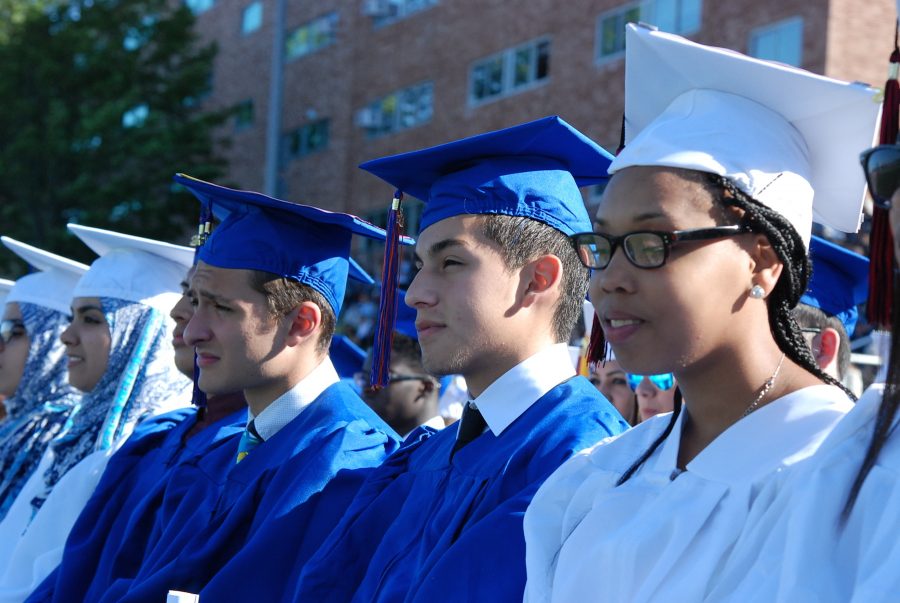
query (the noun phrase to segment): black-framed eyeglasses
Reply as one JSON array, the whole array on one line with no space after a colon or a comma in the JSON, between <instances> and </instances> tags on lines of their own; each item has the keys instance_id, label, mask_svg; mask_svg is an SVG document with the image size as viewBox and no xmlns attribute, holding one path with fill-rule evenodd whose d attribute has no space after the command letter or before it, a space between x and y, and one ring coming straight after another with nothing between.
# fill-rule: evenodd
<instances>
[{"instance_id":1,"label":"black-framed eyeglasses","mask_svg":"<svg viewBox=\"0 0 900 603\"><path fill-rule=\"evenodd\" d=\"M578 233L570 236L582 263L588 268L602 270L608 266L616 249L621 246L630 262L636 267L650 269L663 266L668 258L671 248L677 244L689 241L709 240L728 237L751 232L748 226L743 224L674 231L638 231L619 236L612 236L594 232Z\"/></svg>"},{"instance_id":2,"label":"black-framed eyeglasses","mask_svg":"<svg viewBox=\"0 0 900 603\"><path fill-rule=\"evenodd\" d=\"M891 199L894 193L900 186L900 145L881 145L864 151L860 155L860 160L865 176L869 191L876 205L888 210L891 206Z\"/></svg>"},{"instance_id":3,"label":"black-framed eyeglasses","mask_svg":"<svg viewBox=\"0 0 900 603\"><path fill-rule=\"evenodd\" d=\"M4 345L9 343L15 337L25 333L25 326L23 320L13 319L7 319L0 321L0 338Z\"/></svg>"},{"instance_id":4,"label":"black-framed eyeglasses","mask_svg":"<svg viewBox=\"0 0 900 603\"><path fill-rule=\"evenodd\" d=\"M405 374L389 372L388 377L388 385L406 381L432 381L435 379L431 376L426 374ZM353 377L356 385L362 389L369 387L370 383L370 374L367 372L356 372Z\"/></svg>"}]
</instances>

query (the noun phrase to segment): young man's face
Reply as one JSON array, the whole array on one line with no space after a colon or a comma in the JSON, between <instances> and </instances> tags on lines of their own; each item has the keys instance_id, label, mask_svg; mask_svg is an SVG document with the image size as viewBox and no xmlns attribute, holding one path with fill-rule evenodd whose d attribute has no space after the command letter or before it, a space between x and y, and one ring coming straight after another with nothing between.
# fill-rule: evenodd
<instances>
[{"instance_id":1,"label":"young man's face","mask_svg":"<svg viewBox=\"0 0 900 603\"><path fill-rule=\"evenodd\" d=\"M518 321L512 319L517 311L517 290L520 285L519 273L507 271L495 244L485 238L481 231L482 216L456 216L435 223L420 234L416 247L416 263L419 269L406 294L406 303L417 310L416 325L425 368L429 373L438 375L461 374L470 379L472 374L483 371L485 367L508 364L507 360L517 356L517 343L524 334Z\"/></svg>"},{"instance_id":2,"label":"young man's face","mask_svg":"<svg viewBox=\"0 0 900 603\"><path fill-rule=\"evenodd\" d=\"M269 316L265 295L251 288L251 272L247 270L217 268L200 261L190 283L190 295L195 312L184 329L183 336L186 344L196 349L199 372L199 387L209 395L219 395L244 390L249 400L253 391L270 389L273 381L278 379L279 368L275 358L283 348L286 329L282 328L281 321Z\"/></svg>"}]
</instances>

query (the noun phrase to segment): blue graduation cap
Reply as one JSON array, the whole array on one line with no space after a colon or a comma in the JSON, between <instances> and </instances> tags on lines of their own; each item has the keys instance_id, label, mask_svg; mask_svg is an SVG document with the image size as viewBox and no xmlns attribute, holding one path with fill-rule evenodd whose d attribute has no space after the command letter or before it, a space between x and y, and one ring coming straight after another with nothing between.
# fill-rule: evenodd
<instances>
[{"instance_id":1,"label":"blue graduation cap","mask_svg":"<svg viewBox=\"0 0 900 603\"><path fill-rule=\"evenodd\" d=\"M835 316L842 322L848 335L852 337L858 317L857 306L866 301L868 290L869 260L865 257L814 235L810 244L810 254L813 267L812 275L807 292L801 297L800 302L820 309L828 315Z\"/></svg>"},{"instance_id":2,"label":"blue graduation cap","mask_svg":"<svg viewBox=\"0 0 900 603\"><path fill-rule=\"evenodd\" d=\"M352 379L356 373L362 371L366 356L366 352L349 338L342 335L335 335L332 339L329 350L329 355L339 376L343 379Z\"/></svg>"},{"instance_id":3,"label":"blue graduation cap","mask_svg":"<svg viewBox=\"0 0 900 603\"><path fill-rule=\"evenodd\" d=\"M416 309L406 305L405 300L406 292L403 290L398 290L398 296L399 300L397 312L397 318L394 326L394 330L406 336L418 341L418 336L415 324L417 312Z\"/></svg>"},{"instance_id":4,"label":"blue graduation cap","mask_svg":"<svg viewBox=\"0 0 900 603\"><path fill-rule=\"evenodd\" d=\"M222 221L198 247L197 258L206 263L220 268L261 270L308 285L323 295L338 317L342 306L348 275L369 283L374 282L350 257L351 238L354 234L384 241L386 234L384 230L356 216L285 201L254 192L233 189L203 181L183 174L177 174L174 179L194 194L204 206L204 211L214 215ZM403 243L410 244L412 240L404 237Z\"/></svg>"},{"instance_id":5,"label":"blue graduation cap","mask_svg":"<svg viewBox=\"0 0 900 603\"><path fill-rule=\"evenodd\" d=\"M497 214L528 217L547 224L568 235L591 230L591 223L578 187L603 182L608 178L607 169L613 157L608 152L556 115L523 124L420 150L369 161L359 166L425 203L420 223L420 231L441 220L461 214Z\"/></svg>"}]
</instances>

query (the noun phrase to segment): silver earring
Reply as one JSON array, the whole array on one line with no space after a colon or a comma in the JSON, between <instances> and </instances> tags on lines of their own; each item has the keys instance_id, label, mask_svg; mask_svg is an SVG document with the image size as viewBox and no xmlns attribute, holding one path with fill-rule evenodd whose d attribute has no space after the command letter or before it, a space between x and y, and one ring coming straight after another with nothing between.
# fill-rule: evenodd
<instances>
[{"instance_id":1,"label":"silver earring","mask_svg":"<svg viewBox=\"0 0 900 603\"><path fill-rule=\"evenodd\" d=\"M749 293L750 297L754 299L760 299L764 298L765 294L765 290L761 286L757 284L752 286Z\"/></svg>"}]
</instances>

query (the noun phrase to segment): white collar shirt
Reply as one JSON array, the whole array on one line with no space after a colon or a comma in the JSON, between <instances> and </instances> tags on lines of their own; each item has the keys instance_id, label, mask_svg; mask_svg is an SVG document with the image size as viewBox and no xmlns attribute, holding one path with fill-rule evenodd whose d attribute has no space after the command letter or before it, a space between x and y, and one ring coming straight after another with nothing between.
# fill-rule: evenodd
<instances>
[{"instance_id":1,"label":"white collar shirt","mask_svg":"<svg viewBox=\"0 0 900 603\"><path fill-rule=\"evenodd\" d=\"M498 436L539 399L559 384L575 375L575 370L570 357L567 344L561 343L548 346L515 366L493 382L473 401L493 434Z\"/></svg>"},{"instance_id":2,"label":"white collar shirt","mask_svg":"<svg viewBox=\"0 0 900 603\"><path fill-rule=\"evenodd\" d=\"M254 418L253 413L248 413L248 422L253 421L254 426L260 437L265 441L269 439L294 419L329 387L340 380L331 360L326 356L318 366L302 380L275 400Z\"/></svg>"}]
</instances>

